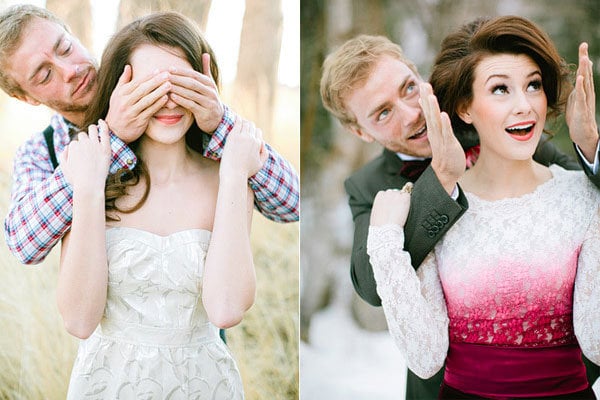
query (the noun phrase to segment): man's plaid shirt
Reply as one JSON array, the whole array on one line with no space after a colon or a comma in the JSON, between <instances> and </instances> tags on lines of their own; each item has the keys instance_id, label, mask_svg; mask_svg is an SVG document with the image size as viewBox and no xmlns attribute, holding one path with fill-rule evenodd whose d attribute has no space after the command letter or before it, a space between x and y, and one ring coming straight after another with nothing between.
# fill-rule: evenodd
<instances>
[{"instance_id":1,"label":"man's plaid shirt","mask_svg":"<svg viewBox=\"0 0 600 400\"><path fill-rule=\"evenodd\" d=\"M59 165L54 171L43 134L39 132L21 146L16 153L13 172L13 183L10 209L5 221L5 236L8 247L22 263L36 264L42 261L54 246L70 228L72 217L72 188L67 182ZM267 144L268 158L262 169L249 179L249 184L255 195L255 206L265 217L278 222L293 222L299 220L299 178L292 166ZM220 160L227 136L233 127L235 116L229 108L225 107L225 112L222 120L216 131L207 140L204 152L205 156L214 160ZM120 139L111 134L112 161L109 172L114 174L121 168L133 168L137 160L134 154ZM69 142L69 126L62 116L54 115L51 120L51 124L54 129L54 146L58 158Z\"/></svg>"}]
</instances>

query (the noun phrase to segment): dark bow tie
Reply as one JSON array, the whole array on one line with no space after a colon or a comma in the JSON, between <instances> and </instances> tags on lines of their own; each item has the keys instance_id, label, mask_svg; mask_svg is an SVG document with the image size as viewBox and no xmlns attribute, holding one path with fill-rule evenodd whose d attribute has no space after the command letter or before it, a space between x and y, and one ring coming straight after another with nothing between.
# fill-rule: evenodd
<instances>
[{"instance_id":1,"label":"dark bow tie","mask_svg":"<svg viewBox=\"0 0 600 400\"><path fill-rule=\"evenodd\" d=\"M412 182L416 181L430 164L431 162L431 158L423 160L411 160L403 161L403 164L400 170L400 174L408 179Z\"/></svg>"}]
</instances>

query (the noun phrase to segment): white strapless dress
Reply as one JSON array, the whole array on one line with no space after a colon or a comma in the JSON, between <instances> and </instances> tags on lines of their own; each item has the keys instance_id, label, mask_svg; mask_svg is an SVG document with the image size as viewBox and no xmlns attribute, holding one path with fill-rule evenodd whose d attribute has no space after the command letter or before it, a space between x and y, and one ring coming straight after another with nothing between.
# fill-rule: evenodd
<instances>
[{"instance_id":1,"label":"white strapless dress","mask_svg":"<svg viewBox=\"0 0 600 400\"><path fill-rule=\"evenodd\" d=\"M220 338L216 327L209 322L201 300L203 270L211 233L201 229L186 230L163 237L139 229L119 227L108 229L106 234L109 271L107 302L102 322L88 339L81 341L73 368L67 398L71 400L92 399L171 399L244 399L240 374L230 351Z\"/></svg>"}]
</instances>

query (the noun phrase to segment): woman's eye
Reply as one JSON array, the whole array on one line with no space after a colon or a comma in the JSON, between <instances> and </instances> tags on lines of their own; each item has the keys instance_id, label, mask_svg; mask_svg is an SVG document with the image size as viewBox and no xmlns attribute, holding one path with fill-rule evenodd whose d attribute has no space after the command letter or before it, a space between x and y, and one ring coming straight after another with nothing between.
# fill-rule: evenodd
<instances>
[{"instance_id":1,"label":"woman's eye","mask_svg":"<svg viewBox=\"0 0 600 400\"><path fill-rule=\"evenodd\" d=\"M506 94L508 91L508 89L506 85L498 85L494 87L493 86L492 93L495 94L499 95L503 94Z\"/></svg>"},{"instance_id":2,"label":"woman's eye","mask_svg":"<svg viewBox=\"0 0 600 400\"><path fill-rule=\"evenodd\" d=\"M532 81L528 86L527 90L530 91L539 91L543 86L542 87L542 82L539 80L535 80L537 81Z\"/></svg>"}]
</instances>

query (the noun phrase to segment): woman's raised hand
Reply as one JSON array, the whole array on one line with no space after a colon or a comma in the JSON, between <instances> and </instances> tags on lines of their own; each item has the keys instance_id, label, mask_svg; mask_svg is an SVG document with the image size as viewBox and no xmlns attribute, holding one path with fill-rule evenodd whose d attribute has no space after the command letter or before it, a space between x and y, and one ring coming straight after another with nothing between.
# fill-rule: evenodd
<instances>
[{"instance_id":1,"label":"woman's raised hand","mask_svg":"<svg viewBox=\"0 0 600 400\"><path fill-rule=\"evenodd\" d=\"M401 190L395 189L390 189L378 192L374 200L370 221L370 226L379 226L389 224L396 224L401 226L405 225L410 206L410 197L413 184L408 181Z\"/></svg>"},{"instance_id":2,"label":"woman's raised hand","mask_svg":"<svg viewBox=\"0 0 600 400\"><path fill-rule=\"evenodd\" d=\"M82 132L78 133L76 140L72 140L65 150L60 156L60 166L66 179L71 185L75 191L104 192L104 187L108 173L111 160L111 150L108 125L102 120L99 120L98 125L90 125L88 128L88 133Z\"/></svg>"},{"instance_id":3,"label":"woman's raised hand","mask_svg":"<svg viewBox=\"0 0 600 400\"><path fill-rule=\"evenodd\" d=\"M233 128L227 137L222 156L220 170L221 177L231 174L242 173L248 178L256 174L263 166L268 156L262 136L262 131L255 126L253 122L237 117Z\"/></svg>"}]
</instances>

